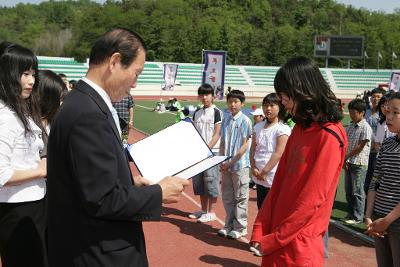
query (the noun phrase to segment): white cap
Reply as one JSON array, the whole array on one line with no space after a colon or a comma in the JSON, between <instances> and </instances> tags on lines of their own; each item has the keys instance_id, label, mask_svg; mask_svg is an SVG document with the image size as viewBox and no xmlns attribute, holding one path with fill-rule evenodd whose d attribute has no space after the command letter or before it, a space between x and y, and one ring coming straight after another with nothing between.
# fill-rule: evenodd
<instances>
[{"instance_id":1,"label":"white cap","mask_svg":"<svg viewBox=\"0 0 400 267\"><path fill-rule=\"evenodd\" d=\"M254 116L260 115L265 116L262 109L260 108L258 108L252 112L249 113Z\"/></svg>"}]
</instances>

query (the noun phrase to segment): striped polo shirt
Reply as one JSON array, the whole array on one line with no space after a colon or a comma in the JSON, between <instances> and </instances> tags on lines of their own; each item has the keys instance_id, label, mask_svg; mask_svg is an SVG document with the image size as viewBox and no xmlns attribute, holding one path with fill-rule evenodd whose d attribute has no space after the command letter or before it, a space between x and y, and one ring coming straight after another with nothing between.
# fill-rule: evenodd
<instances>
[{"instance_id":1,"label":"striped polo shirt","mask_svg":"<svg viewBox=\"0 0 400 267\"><path fill-rule=\"evenodd\" d=\"M224 155L233 157L237 154L240 148L243 144L244 139L250 139L252 132L251 120L245 115L240 111L233 117L230 113L224 117L221 127L221 139L225 144L224 149L225 147ZM248 149L245 154L233 165L231 167L230 171L237 171L250 166L249 151Z\"/></svg>"},{"instance_id":2,"label":"striped polo shirt","mask_svg":"<svg viewBox=\"0 0 400 267\"><path fill-rule=\"evenodd\" d=\"M389 137L384 140L380 151L377 160L373 178L370 185L369 190L376 191L376 194L374 206L374 210L377 214L385 216L400 203L400 139L396 136Z\"/></svg>"}]
</instances>

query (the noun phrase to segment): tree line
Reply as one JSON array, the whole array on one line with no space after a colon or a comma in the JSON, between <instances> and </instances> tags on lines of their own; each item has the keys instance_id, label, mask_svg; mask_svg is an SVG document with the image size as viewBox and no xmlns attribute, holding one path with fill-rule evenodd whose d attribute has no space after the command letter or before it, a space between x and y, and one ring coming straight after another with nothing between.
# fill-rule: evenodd
<instances>
[{"instance_id":1,"label":"tree line","mask_svg":"<svg viewBox=\"0 0 400 267\"><path fill-rule=\"evenodd\" d=\"M112 27L119 26L135 30L145 39L148 51L147 61L181 62L200 63L202 50L227 50L227 64L242 65L281 65L290 57L298 55L313 57L314 35L359 35L365 38L365 49L369 57L365 62L366 68L376 68L379 50L382 55L380 62L380 68L391 68L393 51L399 58L394 60L394 67L400 68L400 13L400 8L391 14L366 10L340 4L333 0L164 0L109 0L101 4L89 0L67 1L50 0L39 4L18 4L14 7L0 7L0 41L5 40L15 42L33 49L38 56L60 56L73 57L80 61L88 58L91 45L100 35ZM347 60L330 59L330 66L347 67ZM351 68L363 68L363 59L351 61ZM318 58L319 65L324 67L324 59Z\"/></svg>"}]
</instances>

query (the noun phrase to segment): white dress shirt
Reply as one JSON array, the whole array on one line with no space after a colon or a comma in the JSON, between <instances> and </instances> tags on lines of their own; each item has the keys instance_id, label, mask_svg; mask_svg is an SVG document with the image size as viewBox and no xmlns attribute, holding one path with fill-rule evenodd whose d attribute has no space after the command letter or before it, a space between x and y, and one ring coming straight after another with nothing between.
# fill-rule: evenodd
<instances>
[{"instance_id":1,"label":"white dress shirt","mask_svg":"<svg viewBox=\"0 0 400 267\"><path fill-rule=\"evenodd\" d=\"M120 127L118 114L114 107L112 105L111 99L109 95L98 85L85 77L81 79L83 81L92 87L101 97L104 101L108 107L112 115L116 126L118 130L120 137L121 135L121 131Z\"/></svg>"},{"instance_id":2,"label":"white dress shirt","mask_svg":"<svg viewBox=\"0 0 400 267\"><path fill-rule=\"evenodd\" d=\"M25 130L22 123L17 116L15 112L8 107L0 99L0 202L16 203L21 202L33 201L42 199L46 193L46 183L44 178L36 179L16 185L5 185L14 174L15 170L31 170L37 168L40 161L40 153L44 146L42 138L42 130L29 118L29 124L32 131L25 135Z\"/></svg>"}]
</instances>

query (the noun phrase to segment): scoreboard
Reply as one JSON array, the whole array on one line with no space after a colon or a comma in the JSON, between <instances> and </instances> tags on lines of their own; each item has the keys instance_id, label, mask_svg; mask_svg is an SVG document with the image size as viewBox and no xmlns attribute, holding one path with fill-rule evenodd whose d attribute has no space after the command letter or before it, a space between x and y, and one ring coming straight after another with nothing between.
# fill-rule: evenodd
<instances>
[{"instance_id":1,"label":"scoreboard","mask_svg":"<svg viewBox=\"0 0 400 267\"><path fill-rule=\"evenodd\" d=\"M319 35L314 38L314 57L320 57L352 59L359 59L363 58L364 44L364 37L360 36L327 36Z\"/></svg>"}]
</instances>

